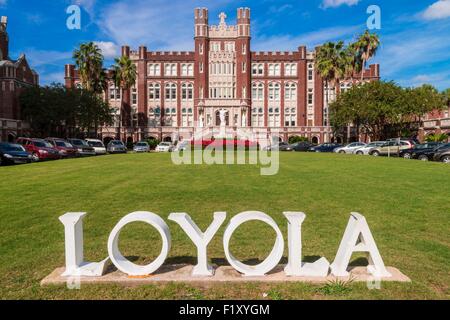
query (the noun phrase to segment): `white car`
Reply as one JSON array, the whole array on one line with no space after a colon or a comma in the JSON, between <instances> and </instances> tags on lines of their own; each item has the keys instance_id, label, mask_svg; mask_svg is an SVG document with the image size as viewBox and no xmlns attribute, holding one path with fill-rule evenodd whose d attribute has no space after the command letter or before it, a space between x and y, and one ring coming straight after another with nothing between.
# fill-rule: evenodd
<instances>
[{"instance_id":1,"label":"white car","mask_svg":"<svg viewBox=\"0 0 450 320\"><path fill-rule=\"evenodd\" d=\"M354 150L364 147L367 144L360 142L354 142L356 143L351 143L343 147L336 148L334 151L335 153L346 154L353 154Z\"/></svg>"},{"instance_id":2,"label":"white car","mask_svg":"<svg viewBox=\"0 0 450 320\"><path fill-rule=\"evenodd\" d=\"M97 155L106 155L107 153L106 147L105 146L101 140L93 139L86 139L86 141L90 147L94 148L96 156Z\"/></svg>"},{"instance_id":3,"label":"white car","mask_svg":"<svg viewBox=\"0 0 450 320\"><path fill-rule=\"evenodd\" d=\"M158 152L171 152L173 151L173 147L172 143L168 142L162 142L156 147L155 151Z\"/></svg>"},{"instance_id":4,"label":"white car","mask_svg":"<svg viewBox=\"0 0 450 320\"><path fill-rule=\"evenodd\" d=\"M354 150L353 153L357 155L369 155L369 152L374 148L380 147L381 146L385 144L385 142L383 141L378 141L376 142L372 142L363 147L359 148Z\"/></svg>"}]
</instances>

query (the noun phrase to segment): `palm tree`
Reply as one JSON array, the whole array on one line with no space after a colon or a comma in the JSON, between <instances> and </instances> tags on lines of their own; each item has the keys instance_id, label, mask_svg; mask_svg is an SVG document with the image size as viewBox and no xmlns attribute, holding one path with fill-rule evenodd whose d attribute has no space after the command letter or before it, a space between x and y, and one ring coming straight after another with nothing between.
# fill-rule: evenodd
<instances>
[{"instance_id":1,"label":"palm tree","mask_svg":"<svg viewBox=\"0 0 450 320\"><path fill-rule=\"evenodd\" d=\"M445 90L444 91L443 93L446 105L447 106L450 108L450 88L449 88Z\"/></svg>"},{"instance_id":2,"label":"palm tree","mask_svg":"<svg viewBox=\"0 0 450 320\"><path fill-rule=\"evenodd\" d=\"M434 133L429 135L428 135L426 139L427 142L444 142L448 140L448 135L444 133L438 134Z\"/></svg>"},{"instance_id":3,"label":"palm tree","mask_svg":"<svg viewBox=\"0 0 450 320\"><path fill-rule=\"evenodd\" d=\"M103 69L103 62L104 58L99 47L92 42L81 44L79 48L74 51L73 56L76 64L79 71L79 75L82 87L84 89L91 92L101 93L103 91L99 88L103 86L102 79Z\"/></svg>"},{"instance_id":4,"label":"palm tree","mask_svg":"<svg viewBox=\"0 0 450 320\"><path fill-rule=\"evenodd\" d=\"M137 73L136 66L129 57L125 56L120 57L122 58L115 58L115 65L113 65L113 77L116 87L120 88L121 96L121 101L119 115L119 138L121 134L121 130L124 105L124 92L132 87L136 83Z\"/></svg>"},{"instance_id":5,"label":"palm tree","mask_svg":"<svg viewBox=\"0 0 450 320\"><path fill-rule=\"evenodd\" d=\"M316 67L320 75L326 84L326 104L328 108L330 102L329 93L330 86L336 87L336 94L339 94L339 86L340 80L348 74L351 62L343 41L339 41L338 43L329 42L318 48L316 55Z\"/></svg>"},{"instance_id":6,"label":"palm tree","mask_svg":"<svg viewBox=\"0 0 450 320\"><path fill-rule=\"evenodd\" d=\"M366 30L364 34L360 35L355 44L354 44L356 52L356 58L360 59L361 69L361 83L364 79L364 71L366 67L368 61L376 54L378 49L380 45L380 40L377 34L373 34Z\"/></svg>"}]
</instances>

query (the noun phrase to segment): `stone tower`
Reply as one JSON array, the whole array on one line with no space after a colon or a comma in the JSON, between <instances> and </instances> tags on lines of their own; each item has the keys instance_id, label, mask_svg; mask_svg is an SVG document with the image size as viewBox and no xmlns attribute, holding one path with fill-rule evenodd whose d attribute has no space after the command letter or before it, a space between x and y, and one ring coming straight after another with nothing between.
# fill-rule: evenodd
<instances>
[{"instance_id":1,"label":"stone tower","mask_svg":"<svg viewBox=\"0 0 450 320\"><path fill-rule=\"evenodd\" d=\"M0 61L8 59L9 55L9 40L7 30L7 23L8 19L6 16L2 16L0 20Z\"/></svg>"}]
</instances>

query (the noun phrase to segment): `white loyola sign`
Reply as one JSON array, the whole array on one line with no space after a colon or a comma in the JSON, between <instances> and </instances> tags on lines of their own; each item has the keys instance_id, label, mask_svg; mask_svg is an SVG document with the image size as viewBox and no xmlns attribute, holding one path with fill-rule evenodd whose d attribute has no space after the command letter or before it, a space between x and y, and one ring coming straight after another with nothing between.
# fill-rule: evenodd
<instances>
[{"instance_id":1,"label":"white loyola sign","mask_svg":"<svg viewBox=\"0 0 450 320\"><path fill-rule=\"evenodd\" d=\"M111 232L108 242L108 249L109 257L100 262L85 262L83 254L83 219L87 213L67 213L59 218L65 228L66 271L62 276L102 276L105 271L105 266L108 259L122 272L131 276L145 276L156 272L164 263L169 253L171 246L171 237L169 227L161 217L151 212L134 212L121 219ZM302 263L302 252L301 228L306 216L303 212L285 212L284 215L288 222L288 263L284 271L287 276L298 276L325 277L330 273L336 276L347 276L351 257L354 252L364 252L368 254L369 260L368 272L376 277L391 277L384 264L366 220L363 216L357 213L352 213L334 262L330 265L326 258L321 258L313 263ZM250 211L241 213L232 218L225 230L223 242L226 258L232 267L245 276L264 276L278 266L284 254L285 242L281 230L272 218L263 212ZM269 256L261 263L255 266L247 265L236 259L229 250L229 244L233 234L240 225L250 221L261 221L273 228L276 234L275 244ZM121 254L119 247L119 239L121 230L127 225L135 222L144 222L154 227L162 237L162 247L159 256L150 264L143 266L134 264ZM176 222L189 237L197 248L198 261L193 270L193 276L214 276L214 268L208 264L207 247L226 219L226 212L215 212L212 224L203 233L187 213L171 213L168 220Z\"/></svg>"}]
</instances>

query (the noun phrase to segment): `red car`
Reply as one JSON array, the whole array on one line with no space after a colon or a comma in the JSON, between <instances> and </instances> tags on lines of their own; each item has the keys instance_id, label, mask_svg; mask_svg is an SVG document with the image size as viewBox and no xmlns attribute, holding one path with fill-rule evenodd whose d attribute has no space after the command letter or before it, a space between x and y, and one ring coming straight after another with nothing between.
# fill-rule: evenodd
<instances>
[{"instance_id":1,"label":"red car","mask_svg":"<svg viewBox=\"0 0 450 320\"><path fill-rule=\"evenodd\" d=\"M42 139L24 138L18 138L17 143L21 145L31 154L34 161L53 160L61 159L60 153L57 149L53 148L51 144L46 141Z\"/></svg>"},{"instance_id":2,"label":"red car","mask_svg":"<svg viewBox=\"0 0 450 320\"><path fill-rule=\"evenodd\" d=\"M77 157L78 155L78 149L68 142L66 140L58 138L47 138L46 141L50 143L54 149L58 150L60 154L60 156L64 158L68 158Z\"/></svg>"}]
</instances>

